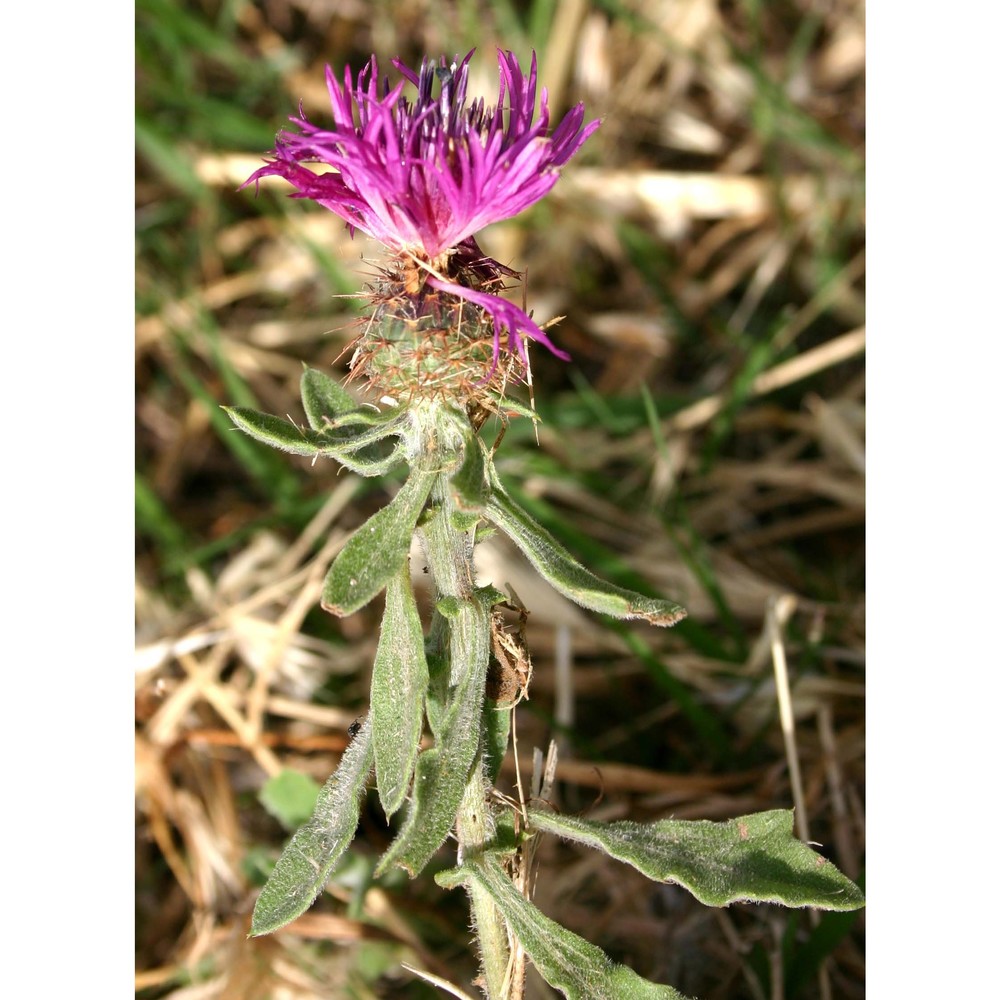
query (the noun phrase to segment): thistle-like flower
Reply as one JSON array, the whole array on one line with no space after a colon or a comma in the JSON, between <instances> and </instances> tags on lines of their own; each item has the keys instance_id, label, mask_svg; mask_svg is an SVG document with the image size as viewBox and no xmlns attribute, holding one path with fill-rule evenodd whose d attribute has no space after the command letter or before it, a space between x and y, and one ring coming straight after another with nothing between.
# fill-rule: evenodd
<instances>
[{"instance_id":1,"label":"thistle-like flower","mask_svg":"<svg viewBox=\"0 0 1000 1000\"><path fill-rule=\"evenodd\" d=\"M481 367L486 346L486 380L496 371L501 357L501 336L506 333L506 348L526 363L525 337L538 341L559 357L568 357L522 309L493 293L515 272L482 253L474 234L485 225L513 216L542 198L554 185L561 169L599 125L598 120L583 127L583 104L575 105L550 134L546 89L542 89L540 115L533 124L538 70L534 53L527 78L512 53L499 51L499 94L495 107L487 107L482 98L467 102L468 67L473 52L450 64L425 59L418 73L393 59L404 79L391 89L387 78L379 91L378 66L374 55L354 82L348 68L342 85L328 66L326 74L335 128L324 130L303 117L293 118L300 131L279 133L271 161L256 171L245 184L272 175L282 176L297 189L293 197L313 199L345 220L352 232L358 228L390 248L394 255L375 291L376 315L382 334L378 346L383 355L370 376L383 381L389 368L401 362L398 352L390 364L385 357L386 336L394 343L407 339L422 359L416 370L403 364L410 383L426 384L440 378L443 371L462 370L462 382ZM473 349L442 364L439 352L426 350L430 341L438 342L447 328ZM384 331L388 319L402 320L407 335ZM412 103L402 94L408 82L417 88L416 100ZM369 347L361 352L369 369L377 351ZM334 169L317 174L304 163L324 164Z\"/></svg>"}]
</instances>

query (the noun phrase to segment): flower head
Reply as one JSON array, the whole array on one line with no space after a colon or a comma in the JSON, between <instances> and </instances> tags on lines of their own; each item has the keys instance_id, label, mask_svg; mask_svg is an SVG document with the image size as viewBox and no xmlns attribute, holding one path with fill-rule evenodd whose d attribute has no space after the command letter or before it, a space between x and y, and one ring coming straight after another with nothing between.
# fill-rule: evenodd
<instances>
[{"instance_id":1,"label":"flower head","mask_svg":"<svg viewBox=\"0 0 1000 1000\"><path fill-rule=\"evenodd\" d=\"M575 105L550 134L546 89L542 89L540 114L534 123L537 71L535 55L526 78L512 52L498 51L499 91L496 106L487 107L482 98L467 101L468 67L473 51L458 63L425 59L418 73L393 59L404 79L391 89L387 78L379 91L377 62L374 55L355 81L347 68L342 85L328 66L326 74L334 121L333 130L322 129L299 114L297 132L280 132L270 161L248 178L247 185L272 174L283 177L297 189L295 197L313 199L342 218L352 230L360 229L423 269L421 284L476 305L491 317L494 331L493 368L498 362L500 331L507 332L507 345L525 359L523 336L537 340L565 358L533 320L517 307L486 290L502 284L502 274L517 275L482 253L473 234L488 224L511 217L541 199L555 184L560 170L600 124L583 125L584 105ZM317 174L304 163L323 163L333 169ZM408 83L417 87L413 103L402 95Z\"/></svg>"}]
</instances>

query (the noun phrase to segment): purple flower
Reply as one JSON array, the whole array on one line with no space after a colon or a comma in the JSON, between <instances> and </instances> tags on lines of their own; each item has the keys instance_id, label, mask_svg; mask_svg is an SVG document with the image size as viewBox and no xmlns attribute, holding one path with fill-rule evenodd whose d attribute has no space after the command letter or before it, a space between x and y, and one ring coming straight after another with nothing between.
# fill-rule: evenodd
<instances>
[{"instance_id":1,"label":"purple flower","mask_svg":"<svg viewBox=\"0 0 1000 1000\"><path fill-rule=\"evenodd\" d=\"M491 315L495 331L494 368L498 359L500 331L506 330L508 347L526 359L523 336L539 341L560 357L569 357L555 347L534 321L512 303L482 290L484 285L499 284L502 274L517 274L482 254L473 235L487 224L511 217L541 199L556 183L560 169L599 126L598 120L583 127L583 104L575 105L550 134L546 89L542 89L540 115L533 125L538 67L534 56L526 79L513 53L498 51L500 78L496 107L486 107L482 98L467 103L468 66L473 51L449 67L442 56L438 65L425 58L418 74L395 59L393 64L405 78L391 90L386 78L379 97L377 60L373 56L354 84L348 67L342 86L328 66L326 74L335 128L326 131L300 116L298 133L283 131L278 135L272 161L256 171L245 184L273 174L283 177L298 190L294 197L313 199L345 220L351 230L360 229L396 252L418 260L426 273L425 283L438 290L471 301ZM408 81L418 89L414 104L401 95ZM317 174L302 164L323 163L335 169Z\"/></svg>"}]
</instances>

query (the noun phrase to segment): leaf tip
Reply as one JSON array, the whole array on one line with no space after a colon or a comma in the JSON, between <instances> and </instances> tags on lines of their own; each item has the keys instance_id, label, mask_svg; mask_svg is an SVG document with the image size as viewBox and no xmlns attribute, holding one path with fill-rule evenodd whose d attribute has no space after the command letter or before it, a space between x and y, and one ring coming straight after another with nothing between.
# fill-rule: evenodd
<instances>
[{"instance_id":1,"label":"leaf tip","mask_svg":"<svg viewBox=\"0 0 1000 1000\"><path fill-rule=\"evenodd\" d=\"M341 606L328 601L325 599L321 599L320 604L322 609L338 617L344 617L347 611Z\"/></svg>"},{"instance_id":2,"label":"leaf tip","mask_svg":"<svg viewBox=\"0 0 1000 1000\"><path fill-rule=\"evenodd\" d=\"M684 608L674 605L668 610L657 613L648 613L642 615L649 623L655 626L666 627L673 626L686 618L688 613Z\"/></svg>"},{"instance_id":3,"label":"leaf tip","mask_svg":"<svg viewBox=\"0 0 1000 1000\"><path fill-rule=\"evenodd\" d=\"M256 906L251 919L251 927L248 935L248 939L261 937L272 933L280 928L283 924L267 918L258 912Z\"/></svg>"},{"instance_id":4,"label":"leaf tip","mask_svg":"<svg viewBox=\"0 0 1000 1000\"><path fill-rule=\"evenodd\" d=\"M407 863L404 859L395 857L392 848L387 852L379 862L374 871L374 877L378 878L386 874L395 866L405 870L409 878L414 878L419 874L419 870Z\"/></svg>"}]
</instances>

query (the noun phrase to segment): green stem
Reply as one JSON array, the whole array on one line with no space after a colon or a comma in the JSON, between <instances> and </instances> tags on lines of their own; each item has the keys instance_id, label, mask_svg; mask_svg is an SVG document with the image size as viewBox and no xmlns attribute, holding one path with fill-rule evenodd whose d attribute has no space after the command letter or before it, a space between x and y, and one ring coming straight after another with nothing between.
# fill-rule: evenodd
<instances>
[{"instance_id":1,"label":"green stem","mask_svg":"<svg viewBox=\"0 0 1000 1000\"><path fill-rule=\"evenodd\" d=\"M486 995L493 1000L499 1000L507 995L505 984L510 957L508 929L490 894L474 882L468 886L474 930L478 938L486 987ZM486 800L487 783L478 760L471 775L457 820L460 862L472 852L481 852L492 832L492 815Z\"/></svg>"},{"instance_id":2,"label":"green stem","mask_svg":"<svg viewBox=\"0 0 1000 1000\"><path fill-rule=\"evenodd\" d=\"M428 514L418 533L426 555L438 602L449 598L472 613L449 616L447 620L451 657L449 687L455 688L463 673L476 658L489 655L489 614L478 607L483 598L477 591L473 561L474 530L455 527L461 520L453 498L449 474L441 472L432 488ZM473 926L478 939L485 981L485 991L489 1000L500 1000L506 993L504 984L510 956L507 926L488 893L473 887L470 891ZM489 783L484 770L481 749L470 770L456 821L459 864L483 852L494 833L493 813L488 801ZM419 422L419 453L429 457L440 450L435 433L437 424L433 408Z\"/></svg>"}]
</instances>

